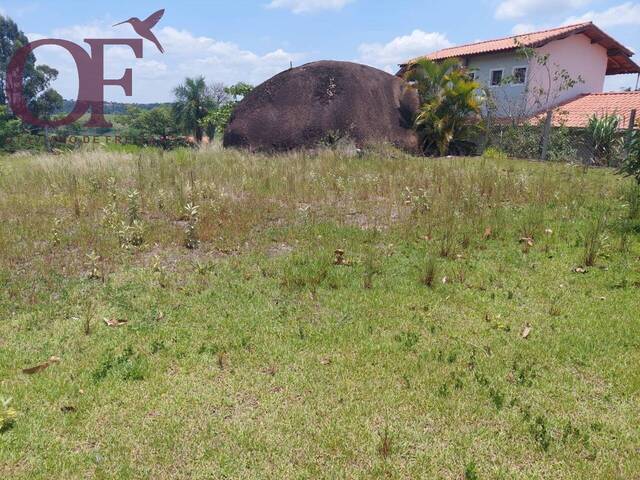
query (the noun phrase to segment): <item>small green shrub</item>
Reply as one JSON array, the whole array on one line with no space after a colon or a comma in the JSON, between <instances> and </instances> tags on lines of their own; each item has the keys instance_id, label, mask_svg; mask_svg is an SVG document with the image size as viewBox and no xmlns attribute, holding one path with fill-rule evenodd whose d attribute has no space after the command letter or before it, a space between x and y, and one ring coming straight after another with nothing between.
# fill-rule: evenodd
<instances>
[{"instance_id":1,"label":"small green shrub","mask_svg":"<svg viewBox=\"0 0 640 480\"><path fill-rule=\"evenodd\" d=\"M507 154L500 149L500 148L491 146L493 147L489 147L483 152L482 156L487 159L494 160L503 160L507 158Z\"/></svg>"},{"instance_id":2,"label":"small green shrub","mask_svg":"<svg viewBox=\"0 0 640 480\"><path fill-rule=\"evenodd\" d=\"M628 215L629 219L635 219L640 218L640 183L634 185L630 185L623 190L623 195L625 202L628 206ZM640 170L638 173L640 174Z\"/></svg>"},{"instance_id":3,"label":"small green shrub","mask_svg":"<svg viewBox=\"0 0 640 480\"><path fill-rule=\"evenodd\" d=\"M477 469L476 464L472 461L467 464L465 468L464 477L465 480L478 480L479 478L477 471Z\"/></svg>"},{"instance_id":4,"label":"small green shrub","mask_svg":"<svg viewBox=\"0 0 640 480\"><path fill-rule=\"evenodd\" d=\"M192 250L199 248L200 241L198 237L197 226L199 219L199 206L193 205L192 203L188 203L184 208L186 217L185 236L185 247Z\"/></svg>"},{"instance_id":5,"label":"small green shrub","mask_svg":"<svg viewBox=\"0 0 640 480\"><path fill-rule=\"evenodd\" d=\"M427 255L424 265L421 277L421 283L426 286L433 287L435 283L438 272L438 265L437 261L433 255Z\"/></svg>"},{"instance_id":6,"label":"small green shrub","mask_svg":"<svg viewBox=\"0 0 640 480\"><path fill-rule=\"evenodd\" d=\"M633 177L640 186L640 130L635 130L632 135L630 141L626 158L623 161L618 172L623 175L629 177Z\"/></svg>"},{"instance_id":7,"label":"small green shrub","mask_svg":"<svg viewBox=\"0 0 640 480\"><path fill-rule=\"evenodd\" d=\"M141 356L134 353L132 347L127 347L122 354L115 357L111 355L105 356L100 364L92 374L92 378L96 383L103 380L112 373L121 379L127 381L136 381L145 379L147 368L147 361Z\"/></svg>"},{"instance_id":8,"label":"small green shrub","mask_svg":"<svg viewBox=\"0 0 640 480\"><path fill-rule=\"evenodd\" d=\"M11 399L4 399L0 398L0 433L4 432L8 430L13 427L17 413L17 411L11 407Z\"/></svg>"},{"instance_id":9,"label":"small green shrub","mask_svg":"<svg viewBox=\"0 0 640 480\"><path fill-rule=\"evenodd\" d=\"M602 246L602 239L606 225L606 212L603 211L598 213L594 221L591 222L588 226L585 233L585 245L583 262L585 266L594 266Z\"/></svg>"},{"instance_id":10,"label":"small green shrub","mask_svg":"<svg viewBox=\"0 0 640 480\"><path fill-rule=\"evenodd\" d=\"M549 448L551 444L552 438L547 426L547 422L545 418L541 416L537 416L530 424L529 429L530 432L535 441L542 450L546 452Z\"/></svg>"},{"instance_id":11,"label":"small green shrub","mask_svg":"<svg viewBox=\"0 0 640 480\"><path fill-rule=\"evenodd\" d=\"M605 115L600 117L593 115L589 121L585 133L585 140L590 153L592 163L603 166L612 166L616 163L614 159L621 154L622 138L619 128L619 117L616 115Z\"/></svg>"}]
</instances>

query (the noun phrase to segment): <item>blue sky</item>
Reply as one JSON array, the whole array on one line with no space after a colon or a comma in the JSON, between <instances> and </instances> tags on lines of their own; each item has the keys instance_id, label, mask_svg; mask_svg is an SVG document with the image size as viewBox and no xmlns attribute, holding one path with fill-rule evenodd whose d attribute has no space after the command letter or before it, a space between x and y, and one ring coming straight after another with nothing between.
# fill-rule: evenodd
<instances>
[{"instance_id":1,"label":"blue sky","mask_svg":"<svg viewBox=\"0 0 640 480\"><path fill-rule=\"evenodd\" d=\"M11 16L32 40L45 37L65 38L82 44L82 38L135 37L134 31L127 25L113 28L112 24L134 16L142 18L161 8L166 8L165 16L154 30L167 52L162 56L151 43L145 42L145 58L137 61L125 47L112 47L107 53L107 76L120 77L124 68L134 67L134 96L126 98L117 87L106 87L106 99L145 102L171 100L171 88L186 76L202 74L210 81L259 83L289 66L322 59L357 61L392 71L397 63L417 55L448 46L493 38L585 20L591 20L631 49L640 52L640 2L607 0L460 0L453 2L414 0L257 0L211 1L175 0L101 1L90 2L63 0L53 2L20 0L0 0L0 13ZM77 83L74 64L68 54L54 46L36 50L38 60L59 69L61 74L55 86L67 98L75 98ZM635 85L636 77L621 76L608 79L607 90Z\"/></svg>"}]
</instances>

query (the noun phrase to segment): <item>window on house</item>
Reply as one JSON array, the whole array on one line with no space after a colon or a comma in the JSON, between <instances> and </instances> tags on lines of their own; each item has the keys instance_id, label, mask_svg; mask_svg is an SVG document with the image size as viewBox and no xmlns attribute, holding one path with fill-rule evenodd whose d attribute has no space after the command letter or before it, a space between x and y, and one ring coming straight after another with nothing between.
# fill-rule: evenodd
<instances>
[{"instance_id":1,"label":"window on house","mask_svg":"<svg viewBox=\"0 0 640 480\"><path fill-rule=\"evenodd\" d=\"M524 84L526 81L527 68L525 67L517 67L513 69L513 83L516 84Z\"/></svg>"},{"instance_id":2,"label":"window on house","mask_svg":"<svg viewBox=\"0 0 640 480\"><path fill-rule=\"evenodd\" d=\"M503 75L503 70L495 70L491 71L491 86L497 86L501 84L502 83Z\"/></svg>"}]
</instances>

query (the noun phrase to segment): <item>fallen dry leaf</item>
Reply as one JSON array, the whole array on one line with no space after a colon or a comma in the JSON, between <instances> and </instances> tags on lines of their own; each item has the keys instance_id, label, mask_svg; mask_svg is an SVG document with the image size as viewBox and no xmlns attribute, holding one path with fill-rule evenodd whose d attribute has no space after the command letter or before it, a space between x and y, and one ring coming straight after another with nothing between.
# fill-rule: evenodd
<instances>
[{"instance_id":1,"label":"fallen dry leaf","mask_svg":"<svg viewBox=\"0 0 640 480\"><path fill-rule=\"evenodd\" d=\"M492 229L491 227L487 227L484 232L483 238L486 239L490 238L492 235Z\"/></svg>"},{"instance_id":2,"label":"fallen dry leaf","mask_svg":"<svg viewBox=\"0 0 640 480\"><path fill-rule=\"evenodd\" d=\"M275 376L277 372L277 368L274 366L270 366L264 369L263 368L263 373L264 373L271 376Z\"/></svg>"},{"instance_id":3,"label":"fallen dry leaf","mask_svg":"<svg viewBox=\"0 0 640 480\"><path fill-rule=\"evenodd\" d=\"M523 339L527 339L530 335L532 330L531 326L527 324L523 330L521 334L521 336Z\"/></svg>"},{"instance_id":4,"label":"fallen dry leaf","mask_svg":"<svg viewBox=\"0 0 640 480\"><path fill-rule=\"evenodd\" d=\"M119 327L129 322L127 320L113 319L109 319L105 318L103 319L106 325L110 327Z\"/></svg>"},{"instance_id":5,"label":"fallen dry leaf","mask_svg":"<svg viewBox=\"0 0 640 480\"><path fill-rule=\"evenodd\" d=\"M22 370L23 373L31 375L32 374L38 373L48 368L51 364L58 363L62 360L56 356L51 356L48 361L33 367L26 368Z\"/></svg>"},{"instance_id":6,"label":"fallen dry leaf","mask_svg":"<svg viewBox=\"0 0 640 480\"><path fill-rule=\"evenodd\" d=\"M545 232L547 235L551 235L553 234L553 230L548 228L546 230L545 228Z\"/></svg>"},{"instance_id":7,"label":"fallen dry leaf","mask_svg":"<svg viewBox=\"0 0 640 480\"><path fill-rule=\"evenodd\" d=\"M531 247L534 245L534 241L533 238L529 237L522 237L524 238L520 238L520 243L525 243L529 246Z\"/></svg>"},{"instance_id":8,"label":"fallen dry leaf","mask_svg":"<svg viewBox=\"0 0 640 480\"><path fill-rule=\"evenodd\" d=\"M62 406L60 409L62 413L72 413L76 411L76 407L74 406L70 406L70 405L68 406Z\"/></svg>"},{"instance_id":9,"label":"fallen dry leaf","mask_svg":"<svg viewBox=\"0 0 640 480\"><path fill-rule=\"evenodd\" d=\"M587 269L586 269L582 267L576 267L574 270L575 273L583 274L587 273Z\"/></svg>"},{"instance_id":10,"label":"fallen dry leaf","mask_svg":"<svg viewBox=\"0 0 640 480\"><path fill-rule=\"evenodd\" d=\"M45 362L36 366L28 368L23 369L22 372L25 374L29 374L29 375L37 373L42 371L46 369L50 366L49 362Z\"/></svg>"},{"instance_id":11,"label":"fallen dry leaf","mask_svg":"<svg viewBox=\"0 0 640 480\"><path fill-rule=\"evenodd\" d=\"M331 359L325 357L320 360L320 363L323 365L328 365L332 363Z\"/></svg>"}]
</instances>

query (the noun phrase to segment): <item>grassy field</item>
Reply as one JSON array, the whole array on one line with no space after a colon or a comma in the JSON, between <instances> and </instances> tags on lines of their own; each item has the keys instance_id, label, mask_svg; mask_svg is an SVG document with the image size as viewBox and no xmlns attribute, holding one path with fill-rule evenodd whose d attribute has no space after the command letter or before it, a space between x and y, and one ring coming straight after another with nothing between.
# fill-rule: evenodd
<instances>
[{"instance_id":1,"label":"grassy field","mask_svg":"<svg viewBox=\"0 0 640 480\"><path fill-rule=\"evenodd\" d=\"M609 170L488 158L430 159L410 157L381 146L358 158L331 151L270 157L219 151L126 154L85 151L62 156L0 158L0 398L0 478L183 478L266 478L625 479L640 478L640 191Z\"/></svg>"}]
</instances>

